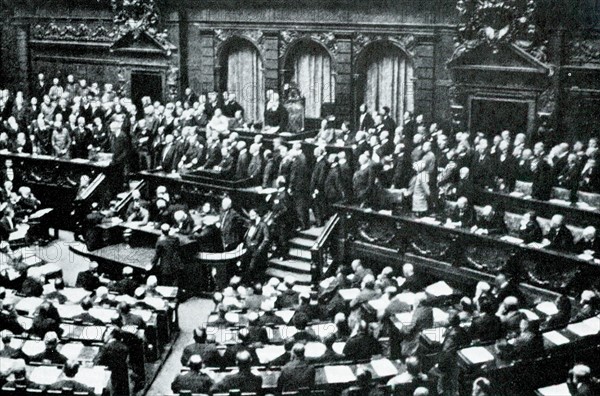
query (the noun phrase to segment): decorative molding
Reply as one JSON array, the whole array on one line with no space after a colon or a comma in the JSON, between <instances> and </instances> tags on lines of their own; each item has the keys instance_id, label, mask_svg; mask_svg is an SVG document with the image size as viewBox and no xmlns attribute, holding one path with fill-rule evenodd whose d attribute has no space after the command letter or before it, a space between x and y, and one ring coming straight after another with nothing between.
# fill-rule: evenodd
<instances>
[{"instance_id":1,"label":"decorative molding","mask_svg":"<svg viewBox=\"0 0 600 396\"><path fill-rule=\"evenodd\" d=\"M573 40L568 47L570 48L570 54L569 58L571 63L580 65L587 64L600 64L600 40L584 39L582 40Z\"/></svg>"},{"instance_id":2,"label":"decorative molding","mask_svg":"<svg viewBox=\"0 0 600 396\"><path fill-rule=\"evenodd\" d=\"M405 51L409 56L414 57L417 40L413 34L388 35L374 34L356 33L353 38L354 54L358 54L370 44L377 41L388 41L397 45Z\"/></svg>"},{"instance_id":3,"label":"decorative molding","mask_svg":"<svg viewBox=\"0 0 600 396\"><path fill-rule=\"evenodd\" d=\"M282 58L286 55L290 47L299 40L313 40L323 45L334 57L338 52L337 38L333 32L302 32L290 30L285 30L280 33L279 48L279 57Z\"/></svg>"},{"instance_id":4,"label":"decorative molding","mask_svg":"<svg viewBox=\"0 0 600 396\"><path fill-rule=\"evenodd\" d=\"M547 43L542 39L539 28L536 23L536 0L458 0L456 7L461 18L456 35L457 48L452 59L483 44L490 46L495 53L499 47L506 44L515 44L532 55L540 62L547 63Z\"/></svg>"},{"instance_id":5,"label":"decorative molding","mask_svg":"<svg viewBox=\"0 0 600 396\"><path fill-rule=\"evenodd\" d=\"M264 46L265 40L264 33L260 30L248 30L226 29L214 29L214 37L217 43L217 47L221 46L228 40L233 37L239 37L244 38L250 41L258 48L261 53L264 52Z\"/></svg>"},{"instance_id":6,"label":"decorative molding","mask_svg":"<svg viewBox=\"0 0 600 396\"><path fill-rule=\"evenodd\" d=\"M46 24L38 24L33 27L32 32L32 38L36 40L52 41L71 41L94 42L113 43L118 36L117 28L111 26L108 27L102 24L90 25L83 23L76 25L64 23L50 22Z\"/></svg>"},{"instance_id":7,"label":"decorative molding","mask_svg":"<svg viewBox=\"0 0 600 396\"><path fill-rule=\"evenodd\" d=\"M551 115L555 113L557 98L557 91L555 87L551 86L540 94L538 98L538 113L542 113Z\"/></svg>"}]
</instances>

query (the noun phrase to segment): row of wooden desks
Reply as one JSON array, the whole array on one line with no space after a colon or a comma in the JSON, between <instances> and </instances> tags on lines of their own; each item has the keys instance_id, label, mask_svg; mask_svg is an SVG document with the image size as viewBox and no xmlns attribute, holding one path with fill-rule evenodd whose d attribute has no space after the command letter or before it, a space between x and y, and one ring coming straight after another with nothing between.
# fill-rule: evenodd
<instances>
[{"instance_id":1,"label":"row of wooden desks","mask_svg":"<svg viewBox=\"0 0 600 396\"><path fill-rule=\"evenodd\" d=\"M349 242L362 242L402 254L409 254L452 264L455 269L463 268L494 274L504 269L508 262L519 264L517 268L526 283L549 290L578 292L587 287L600 275L600 266L592 261L584 260L576 255L518 243L511 236L491 236L474 234L468 229L446 227L443 221L427 218L418 218L393 214L389 211L375 211L356 207L336 205L338 210L342 213L345 240Z\"/></svg>"},{"instance_id":2,"label":"row of wooden desks","mask_svg":"<svg viewBox=\"0 0 600 396\"><path fill-rule=\"evenodd\" d=\"M78 372L73 379L93 388L96 395L103 395L109 387L111 373L104 366L96 366L92 367L80 367ZM62 369L55 366L39 366L27 365L27 378L34 383L44 386L50 385L60 380L66 379ZM0 367L3 372L9 372L16 363L16 359L0 358Z\"/></svg>"},{"instance_id":3,"label":"row of wooden desks","mask_svg":"<svg viewBox=\"0 0 600 396\"><path fill-rule=\"evenodd\" d=\"M385 358L375 358L367 363L330 365L316 368L315 377L315 388L338 388L352 386L356 381L356 374L359 369L368 369L373 375L373 381L381 383L405 371L405 366L399 361L390 360ZM252 370L253 374L261 377L263 381L262 386L264 391L271 391L277 388L277 384L281 371L267 368L254 367ZM209 374L215 383L217 383L227 376L238 372L237 367L224 370L209 370Z\"/></svg>"}]
</instances>

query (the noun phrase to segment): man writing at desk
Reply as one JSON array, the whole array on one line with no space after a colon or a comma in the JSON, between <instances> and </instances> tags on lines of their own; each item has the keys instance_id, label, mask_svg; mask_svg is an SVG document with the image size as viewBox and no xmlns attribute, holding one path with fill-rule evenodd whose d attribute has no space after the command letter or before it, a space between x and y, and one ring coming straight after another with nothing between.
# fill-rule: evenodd
<instances>
[{"instance_id":1,"label":"man writing at desk","mask_svg":"<svg viewBox=\"0 0 600 396\"><path fill-rule=\"evenodd\" d=\"M542 242L543 247L564 252L572 252L574 247L573 240L573 236L571 232L564 223L564 217L561 215L554 215L551 220L551 227L548 233Z\"/></svg>"},{"instance_id":2,"label":"man writing at desk","mask_svg":"<svg viewBox=\"0 0 600 396\"><path fill-rule=\"evenodd\" d=\"M449 218L447 218L446 225L453 228L459 227L466 228L470 227L474 224L475 220L475 215L473 207L471 206L466 197L461 197L457 200L457 204Z\"/></svg>"},{"instance_id":3,"label":"man writing at desk","mask_svg":"<svg viewBox=\"0 0 600 396\"><path fill-rule=\"evenodd\" d=\"M497 212L492 206L488 205L483 208L481 215L478 219L477 224L472 227L471 231L479 235L502 235L507 234L507 228L502 213Z\"/></svg>"}]
</instances>

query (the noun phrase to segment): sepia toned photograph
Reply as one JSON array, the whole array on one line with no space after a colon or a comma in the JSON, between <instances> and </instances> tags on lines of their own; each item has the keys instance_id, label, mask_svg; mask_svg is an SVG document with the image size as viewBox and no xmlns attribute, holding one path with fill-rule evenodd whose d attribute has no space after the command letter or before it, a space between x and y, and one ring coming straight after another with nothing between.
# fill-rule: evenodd
<instances>
[{"instance_id":1,"label":"sepia toned photograph","mask_svg":"<svg viewBox=\"0 0 600 396\"><path fill-rule=\"evenodd\" d=\"M600 396L600 0L0 0L0 396Z\"/></svg>"}]
</instances>

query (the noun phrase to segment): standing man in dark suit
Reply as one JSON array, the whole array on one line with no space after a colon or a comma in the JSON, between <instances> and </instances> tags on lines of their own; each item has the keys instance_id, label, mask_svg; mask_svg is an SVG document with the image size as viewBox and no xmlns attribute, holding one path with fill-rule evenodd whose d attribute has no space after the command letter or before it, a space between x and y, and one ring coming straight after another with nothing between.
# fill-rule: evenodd
<instances>
[{"instance_id":1,"label":"standing man in dark suit","mask_svg":"<svg viewBox=\"0 0 600 396\"><path fill-rule=\"evenodd\" d=\"M519 231L519 238L521 238L525 244L528 244L534 242L540 243L543 239L543 232L537 220L537 216L535 212L528 212L523 215L520 226Z\"/></svg>"},{"instance_id":2,"label":"standing man in dark suit","mask_svg":"<svg viewBox=\"0 0 600 396\"><path fill-rule=\"evenodd\" d=\"M315 369L305 361L305 348L302 343L298 343L293 346L292 350L291 361L282 368L280 376L277 383L277 388L278 392L289 392L296 391L301 388L307 388L312 389L315 383Z\"/></svg>"},{"instance_id":3,"label":"standing man in dark suit","mask_svg":"<svg viewBox=\"0 0 600 396\"><path fill-rule=\"evenodd\" d=\"M72 132L70 150L71 148L71 158L81 158L86 159L88 158L89 146L92 146L93 140L92 134L85 125L85 118L80 116L77 120L77 126Z\"/></svg>"},{"instance_id":4,"label":"standing man in dark suit","mask_svg":"<svg viewBox=\"0 0 600 396\"><path fill-rule=\"evenodd\" d=\"M396 127L396 122L392 119L391 114L391 109L387 106L383 106L380 113L382 118L383 130L387 130L389 133L391 141L392 140L394 139Z\"/></svg>"},{"instance_id":5,"label":"standing man in dark suit","mask_svg":"<svg viewBox=\"0 0 600 396\"><path fill-rule=\"evenodd\" d=\"M111 168L113 172L114 183L113 187L112 196L115 196L122 191L125 177L128 172L128 161L131 156L131 143L128 135L121 129L122 123L114 121L110 124L111 134L111 151L113 155L111 163Z\"/></svg>"},{"instance_id":6,"label":"standing man in dark suit","mask_svg":"<svg viewBox=\"0 0 600 396\"><path fill-rule=\"evenodd\" d=\"M542 157L535 159L531 163L533 175L532 178L532 191L531 195L533 199L545 201L549 200L551 197L554 180L554 175L552 167L549 163L547 158L542 156Z\"/></svg>"},{"instance_id":7,"label":"standing man in dark suit","mask_svg":"<svg viewBox=\"0 0 600 396\"><path fill-rule=\"evenodd\" d=\"M470 339L466 331L460 325L460 319L456 310L449 313L449 325L445 334L444 339L439 357L439 363L437 367L441 374L438 386L438 390L443 390L443 394L453 395L457 393L458 389L458 369L457 354L458 350L466 346L470 343Z\"/></svg>"},{"instance_id":8,"label":"standing man in dark suit","mask_svg":"<svg viewBox=\"0 0 600 396\"><path fill-rule=\"evenodd\" d=\"M176 170L177 165L176 160L177 151L174 142L174 135L170 134L165 136L165 144L160 155L160 167L164 172L169 173L174 170Z\"/></svg>"},{"instance_id":9,"label":"standing man in dark suit","mask_svg":"<svg viewBox=\"0 0 600 396\"><path fill-rule=\"evenodd\" d=\"M237 389L243 392L251 392L260 393L262 390L262 378L256 375L251 372L252 364L252 359L250 354L247 350L242 350L236 354L236 362L239 369L238 373L232 374L227 376L222 380L211 388L211 393L218 393L227 392L232 389Z\"/></svg>"},{"instance_id":10,"label":"standing man in dark suit","mask_svg":"<svg viewBox=\"0 0 600 396\"><path fill-rule=\"evenodd\" d=\"M270 245L270 238L268 226L262 221L260 216L255 209L251 209L249 213L251 224L245 238L245 245L247 250L246 263L243 268L243 274L249 284L263 278L266 265L268 249Z\"/></svg>"},{"instance_id":11,"label":"standing man in dark suit","mask_svg":"<svg viewBox=\"0 0 600 396\"><path fill-rule=\"evenodd\" d=\"M220 219L219 222L224 251L229 251L235 249L241 241L241 234L242 219L235 209L232 208L232 201L228 196L222 199Z\"/></svg>"},{"instance_id":12,"label":"standing man in dark suit","mask_svg":"<svg viewBox=\"0 0 600 396\"><path fill-rule=\"evenodd\" d=\"M290 196L292 197L301 231L310 228L309 219L309 207L308 203L309 187L307 160L301 149L301 144L298 142L293 145L291 153L293 158L291 163L289 181L288 183Z\"/></svg>"},{"instance_id":13,"label":"standing man in dark suit","mask_svg":"<svg viewBox=\"0 0 600 396\"><path fill-rule=\"evenodd\" d=\"M328 168L324 185L324 190L321 194L320 199L325 200L326 210L325 216L329 217L335 213L335 210L332 205L346 199L345 194L346 190L342 180L341 171L338 163L336 154L330 154L327 161Z\"/></svg>"},{"instance_id":14,"label":"standing man in dark suit","mask_svg":"<svg viewBox=\"0 0 600 396\"><path fill-rule=\"evenodd\" d=\"M481 139L477 146L477 151L474 156L470 166L471 177L475 186L479 188L487 188L492 186L494 171L494 163L488 150L488 141L485 139Z\"/></svg>"},{"instance_id":15,"label":"standing man in dark suit","mask_svg":"<svg viewBox=\"0 0 600 396\"><path fill-rule=\"evenodd\" d=\"M326 206L325 193L327 173L329 166L327 161L325 148L317 147L314 151L314 155L317 160L313 169L310 186L311 197L314 205L312 205L317 227L322 227L327 218L326 213Z\"/></svg>"},{"instance_id":16,"label":"standing man in dark suit","mask_svg":"<svg viewBox=\"0 0 600 396\"><path fill-rule=\"evenodd\" d=\"M121 329L115 328L112 332L109 340L102 348L94 360L95 365L106 366L111 373L111 382L112 394L116 396L130 396L127 359L128 357L128 348L123 342L123 335Z\"/></svg>"},{"instance_id":17,"label":"standing man in dark suit","mask_svg":"<svg viewBox=\"0 0 600 396\"><path fill-rule=\"evenodd\" d=\"M171 227L167 224L163 224L161 227L162 234L158 239L156 243L156 250L155 255L152 261L152 266L159 275L160 284L167 286L174 286L178 284L178 277L183 265L182 264L180 253L180 243L177 237L170 235L170 231Z\"/></svg>"},{"instance_id":18,"label":"standing man in dark suit","mask_svg":"<svg viewBox=\"0 0 600 396\"><path fill-rule=\"evenodd\" d=\"M359 110L360 112L358 122L358 131L367 131L374 127L374 122L373 118L368 110L367 106L364 103L360 105Z\"/></svg>"},{"instance_id":19,"label":"standing man in dark suit","mask_svg":"<svg viewBox=\"0 0 600 396\"><path fill-rule=\"evenodd\" d=\"M583 191L598 193L600 192L600 169L597 165L596 159L594 157L590 157L585 164L581 172L580 179L580 189Z\"/></svg>"},{"instance_id":20,"label":"standing man in dark suit","mask_svg":"<svg viewBox=\"0 0 600 396\"><path fill-rule=\"evenodd\" d=\"M360 168L355 172L352 181L355 203L359 205L367 205L370 200L370 195L374 186L374 176L369 159L364 153L359 159Z\"/></svg>"}]
</instances>

